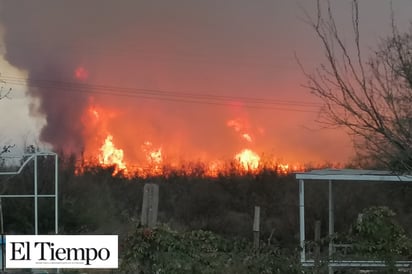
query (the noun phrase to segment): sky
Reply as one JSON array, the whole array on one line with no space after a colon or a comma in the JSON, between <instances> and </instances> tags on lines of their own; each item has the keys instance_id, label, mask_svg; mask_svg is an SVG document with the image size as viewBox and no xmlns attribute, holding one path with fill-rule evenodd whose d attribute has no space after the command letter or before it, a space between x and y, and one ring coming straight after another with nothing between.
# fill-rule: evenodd
<instances>
[{"instance_id":1,"label":"sky","mask_svg":"<svg viewBox=\"0 0 412 274\"><path fill-rule=\"evenodd\" d=\"M108 135L113 135L113 141L129 161L138 161L145 157L143 150L159 148L171 159L199 160L208 159L229 159L243 148L249 148L261 155L269 155L289 162L348 162L353 154L350 140L344 130L323 129L316 121L321 103L304 86L306 81L295 57L310 71L323 62L322 49L313 32L304 21L305 13L313 15L316 7L315 0L237 0L111 1L107 0L73 1L40 0L36 1L0 0L0 69L3 91L13 88L8 97L0 101L0 144L15 144L19 147L32 143L49 149L95 156ZM383 38L390 33L390 2L386 0L361 0L360 5L360 22L362 45L365 55ZM344 37L350 37L350 0L332 0L333 12ZM407 30L412 12L412 0L393 0L392 4L397 24L401 30Z\"/></svg>"}]
</instances>

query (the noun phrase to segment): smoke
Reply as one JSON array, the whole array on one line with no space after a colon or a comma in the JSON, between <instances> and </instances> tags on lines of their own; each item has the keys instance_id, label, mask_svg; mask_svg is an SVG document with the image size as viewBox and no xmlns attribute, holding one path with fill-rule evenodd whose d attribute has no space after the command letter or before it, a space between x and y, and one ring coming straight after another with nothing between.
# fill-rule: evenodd
<instances>
[{"instance_id":1,"label":"smoke","mask_svg":"<svg viewBox=\"0 0 412 274\"><path fill-rule=\"evenodd\" d=\"M72 87L76 82L87 81L86 77L76 77L76 71L82 64L90 62L94 57L88 54L99 49L101 45L108 46L120 44L116 35L129 25L131 21L136 21L138 7L130 1L115 2L100 1L2 1L0 13L1 23L5 28L4 42L6 49L6 59L13 65L28 72L27 82L29 87L28 94L33 98L39 99L39 105L32 105L31 112L33 116L44 117L47 123L41 131L40 136L41 141L52 144L54 149L77 153L84 149L84 126L81 121L82 116L88 104L89 95L79 91L77 86ZM9 81L18 81L18 79L5 79Z\"/></svg>"},{"instance_id":2,"label":"smoke","mask_svg":"<svg viewBox=\"0 0 412 274\"><path fill-rule=\"evenodd\" d=\"M178 157L194 156L194 160L211 156L231 158L244 147L245 141L226 124L230 119L247 119L256 132L241 132L253 136L253 142L246 143L259 153L274 153L286 158L291 155L296 159L314 152L302 143L307 141L300 125L314 119L315 113L300 112L305 106L280 105L276 102L266 105L276 110L264 110L261 103L254 109L247 109L236 98L242 97L303 98L299 68L290 67L294 62L291 46L296 38L280 37L286 27L294 34L301 30L293 28L289 17L277 8L277 1L261 1L259 5L248 0L218 1L143 1L127 0L15 1L0 1L0 22L5 30L4 41L8 63L27 72L28 95L37 103L31 106L31 115L45 119L46 123L40 134L41 141L51 144L54 149L78 154L85 150L98 150L108 133L92 128L92 123L84 118L91 106L101 107L114 115L107 114L111 121L104 129L113 134L116 145L125 150L125 157L137 158L141 151L141 147L147 140ZM234 99L226 105L212 97L204 98L204 94L230 96ZM163 91L177 91L169 96L160 96ZM312 145L317 148L326 141L320 139ZM291 12L291 1L281 1ZM298 112L285 112L276 109L298 109ZM199 105L192 101L203 101ZM318 158L323 154L316 151ZM10 77L9 81L19 81Z\"/></svg>"},{"instance_id":3,"label":"smoke","mask_svg":"<svg viewBox=\"0 0 412 274\"><path fill-rule=\"evenodd\" d=\"M224 127L227 114L221 109L211 111L201 106L190 106L186 104L170 104L176 97L166 98L166 103L116 96L117 90L110 90L111 96L102 96L96 85L124 87L135 87L155 89L186 89L197 92L209 91L214 88L210 83L215 81L218 92L227 88L228 83L218 78L231 76L227 73L216 71L214 60L210 63L210 57L218 59L222 55L228 55L234 50L223 46L212 40L219 25L211 25L207 5L195 5L164 3L155 5L150 2L134 1L49 1L2 1L0 19L6 31L4 39L6 50L6 59L13 65L28 72L28 94L39 102L31 107L32 116L45 118L46 123L40 134L41 141L49 143L57 150L79 153L85 148L85 134L91 134L82 119L90 102L128 111L128 116L123 111L110 130L125 130L124 123L128 125L127 132L139 143L145 142L144 134L159 141L191 139L192 146L206 150L222 150L217 144L224 145L222 140L213 141L209 136L218 127L221 132ZM123 146L139 146L129 139ZM188 98L176 98L181 101ZM226 19L218 16L221 21ZM196 22L196 27L191 26Z\"/></svg>"}]
</instances>

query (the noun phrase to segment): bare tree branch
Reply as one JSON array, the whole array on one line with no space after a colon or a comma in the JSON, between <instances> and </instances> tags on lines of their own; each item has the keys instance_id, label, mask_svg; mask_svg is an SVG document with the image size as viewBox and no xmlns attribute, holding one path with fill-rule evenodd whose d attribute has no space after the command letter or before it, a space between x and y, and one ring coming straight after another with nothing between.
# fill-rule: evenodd
<instances>
[{"instance_id":1,"label":"bare tree branch","mask_svg":"<svg viewBox=\"0 0 412 274\"><path fill-rule=\"evenodd\" d=\"M9 96L12 90L12 88L5 88L6 82L6 81L0 79L0 100L4 98L10 98L7 96ZM1 73L0 75L1 77ZM4 91L5 90L7 91Z\"/></svg>"},{"instance_id":2,"label":"bare tree branch","mask_svg":"<svg viewBox=\"0 0 412 274\"><path fill-rule=\"evenodd\" d=\"M353 40L349 46L345 44L332 13L332 7L328 0L323 1L317 0L317 16L313 19L306 15L306 21L312 28L319 39L324 51L325 61L312 74L303 70L308 82L307 86L313 94L319 97L323 102L321 122L325 124L347 128L354 137L355 147L364 158L396 170L412 171L412 33L399 33L395 26L392 14L392 35L381 42L375 53L365 59L364 55L361 49L361 36L359 28L360 16L358 1L352 0L352 16L351 20ZM327 10L326 15L321 10Z\"/></svg>"}]
</instances>

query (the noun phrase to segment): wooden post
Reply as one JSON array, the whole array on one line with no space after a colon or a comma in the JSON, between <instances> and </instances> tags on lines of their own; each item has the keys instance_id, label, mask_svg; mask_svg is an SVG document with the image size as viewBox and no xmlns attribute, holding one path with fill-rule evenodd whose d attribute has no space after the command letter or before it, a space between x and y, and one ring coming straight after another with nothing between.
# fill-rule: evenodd
<instances>
[{"instance_id":1,"label":"wooden post","mask_svg":"<svg viewBox=\"0 0 412 274\"><path fill-rule=\"evenodd\" d=\"M158 206L159 198L159 189L158 185L150 183L151 184L146 184L144 185L143 194L143 200L141 218L141 225L151 228L155 227L156 226L157 220Z\"/></svg>"},{"instance_id":2,"label":"wooden post","mask_svg":"<svg viewBox=\"0 0 412 274\"><path fill-rule=\"evenodd\" d=\"M255 249L257 249L259 248L260 236L260 208L259 206L255 206L254 209L254 218L253 227L254 243L253 245Z\"/></svg>"},{"instance_id":3,"label":"wooden post","mask_svg":"<svg viewBox=\"0 0 412 274\"><path fill-rule=\"evenodd\" d=\"M315 220L314 239L315 246L314 248L314 252L315 270L317 274L320 268L320 247L321 223L318 219L316 222Z\"/></svg>"}]
</instances>

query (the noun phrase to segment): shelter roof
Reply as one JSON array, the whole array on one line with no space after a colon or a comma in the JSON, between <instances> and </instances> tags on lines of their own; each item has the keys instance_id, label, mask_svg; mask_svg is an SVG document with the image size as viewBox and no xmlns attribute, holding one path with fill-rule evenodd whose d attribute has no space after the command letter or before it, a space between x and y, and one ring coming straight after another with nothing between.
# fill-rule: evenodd
<instances>
[{"instance_id":1,"label":"shelter roof","mask_svg":"<svg viewBox=\"0 0 412 274\"><path fill-rule=\"evenodd\" d=\"M395 173L391 171L373 170L351 169L321 169L319 170L314 170L306 172L300 172L296 173L296 179L309 180L322 180L345 181L369 181L392 182L412 182L412 174L401 174Z\"/></svg>"}]
</instances>

